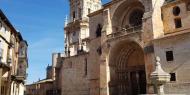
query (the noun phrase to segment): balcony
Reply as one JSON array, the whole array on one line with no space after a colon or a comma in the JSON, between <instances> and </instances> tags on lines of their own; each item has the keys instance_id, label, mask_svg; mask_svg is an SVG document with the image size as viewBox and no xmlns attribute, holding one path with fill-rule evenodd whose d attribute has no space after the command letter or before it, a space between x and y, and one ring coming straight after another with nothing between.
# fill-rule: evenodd
<instances>
[{"instance_id":1,"label":"balcony","mask_svg":"<svg viewBox=\"0 0 190 95\"><path fill-rule=\"evenodd\" d=\"M23 76L11 75L11 80L22 82L24 82L26 78L26 77Z\"/></svg>"},{"instance_id":2,"label":"balcony","mask_svg":"<svg viewBox=\"0 0 190 95\"><path fill-rule=\"evenodd\" d=\"M108 40L119 38L126 36L131 36L137 34L142 33L142 26L140 25L141 26L137 26L130 28L126 29L124 28L117 32L107 35Z\"/></svg>"},{"instance_id":3,"label":"balcony","mask_svg":"<svg viewBox=\"0 0 190 95\"><path fill-rule=\"evenodd\" d=\"M24 76L16 76L16 79L22 81L23 81L27 78Z\"/></svg>"},{"instance_id":4,"label":"balcony","mask_svg":"<svg viewBox=\"0 0 190 95\"><path fill-rule=\"evenodd\" d=\"M85 25L89 22L89 18L87 17L82 17L84 18L79 18L75 19L77 18L73 19L69 19L69 20L65 22L65 27L63 28L67 30L68 28L72 28L73 26L77 26L83 24L81 25Z\"/></svg>"},{"instance_id":5,"label":"balcony","mask_svg":"<svg viewBox=\"0 0 190 95\"><path fill-rule=\"evenodd\" d=\"M87 17L82 17L84 18L80 18L68 19L67 23L69 24L77 22L83 22L81 21L85 22L88 22L89 20L89 18Z\"/></svg>"},{"instance_id":6,"label":"balcony","mask_svg":"<svg viewBox=\"0 0 190 95\"><path fill-rule=\"evenodd\" d=\"M18 81L23 82L26 80L27 74L21 74L23 75L17 74L15 75L11 75L11 79L14 80Z\"/></svg>"}]
</instances>

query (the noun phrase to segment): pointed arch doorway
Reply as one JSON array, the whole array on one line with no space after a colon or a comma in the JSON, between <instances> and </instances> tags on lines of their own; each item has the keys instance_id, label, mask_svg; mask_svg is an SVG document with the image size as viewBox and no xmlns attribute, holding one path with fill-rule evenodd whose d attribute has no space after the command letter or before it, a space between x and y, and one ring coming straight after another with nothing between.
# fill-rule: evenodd
<instances>
[{"instance_id":1,"label":"pointed arch doorway","mask_svg":"<svg viewBox=\"0 0 190 95\"><path fill-rule=\"evenodd\" d=\"M146 75L145 68L144 53L141 47L140 47L138 43L125 41L126 42L121 42L111 49L109 61L110 70L110 74L109 91L110 95L131 95L146 94Z\"/></svg>"}]
</instances>

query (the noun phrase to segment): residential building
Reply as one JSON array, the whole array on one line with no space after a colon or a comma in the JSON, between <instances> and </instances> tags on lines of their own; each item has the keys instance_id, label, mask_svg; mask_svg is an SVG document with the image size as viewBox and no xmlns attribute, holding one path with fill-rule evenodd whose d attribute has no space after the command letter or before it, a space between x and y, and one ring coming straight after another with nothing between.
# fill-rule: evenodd
<instances>
[{"instance_id":1,"label":"residential building","mask_svg":"<svg viewBox=\"0 0 190 95\"><path fill-rule=\"evenodd\" d=\"M190 0L112 0L108 3L101 6L101 0L69 0L70 4L70 17L69 21L66 21L65 28L65 55L62 59L60 72L61 80L61 95L127 95L150 94L155 94L154 87L150 75L154 70L155 66L155 57L158 56L161 58L161 64L164 70L169 73L171 77L170 82L165 85L164 91L168 94L190 94L190 75L188 74L190 67L190 41Z\"/></svg>"},{"instance_id":2,"label":"residential building","mask_svg":"<svg viewBox=\"0 0 190 95\"><path fill-rule=\"evenodd\" d=\"M25 86L24 85L26 78L26 70L28 66L27 52L27 48L28 46L26 41L24 40L23 39L20 33L16 31L16 30L5 15L2 11L1 9L0 12L0 94L3 95L24 95ZM22 75L21 73L22 71ZM22 55L24 56L21 56Z\"/></svg>"}]
</instances>

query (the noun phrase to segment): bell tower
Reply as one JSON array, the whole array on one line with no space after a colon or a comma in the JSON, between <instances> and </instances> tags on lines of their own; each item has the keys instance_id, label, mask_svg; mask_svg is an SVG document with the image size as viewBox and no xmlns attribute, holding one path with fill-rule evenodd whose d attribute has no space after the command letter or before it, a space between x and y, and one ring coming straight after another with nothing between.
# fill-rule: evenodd
<instances>
[{"instance_id":1,"label":"bell tower","mask_svg":"<svg viewBox=\"0 0 190 95\"><path fill-rule=\"evenodd\" d=\"M70 14L68 19L66 19L65 24L64 30L65 38L65 54L68 56L72 56L77 55L83 52L88 52L89 50L88 42L89 34L89 19L87 15L90 14L90 13L98 10L101 9L101 0L69 0L70 4Z\"/></svg>"},{"instance_id":2,"label":"bell tower","mask_svg":"<svg viewBox=\"0 0 190 95\"><path fill-rule=\"evenodd\" d=\"M69 0L70 4L70 20L72 21L84 19L86 17L87 17L88 14L101 8L101 0Z\"/></svg>"}]
</instances>

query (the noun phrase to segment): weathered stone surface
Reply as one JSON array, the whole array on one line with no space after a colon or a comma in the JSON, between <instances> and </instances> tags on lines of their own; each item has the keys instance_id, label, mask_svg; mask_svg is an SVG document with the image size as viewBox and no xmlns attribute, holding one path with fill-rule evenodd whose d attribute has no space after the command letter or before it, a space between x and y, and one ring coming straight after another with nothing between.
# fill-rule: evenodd
<instances>
[{"instance_id":1,"label":"weathered stone surface","mask_svg":"<svg viewBox=\"0 0 190 95\"><path fill-rule=\"evenodd\" d=\"M188 90L189 88L190 76L188 73L189 69L190 45L190 34L188 33L190 30L190 21L189 23L190 16L190 12L186 10L187 0L179 0L168 3L165 2L165 0L113 0L109 3L104 5L102 9L89 14L89 40L88 42L89 50L87 54L78 54L74 56L68 56L63 60L63 64L61 69L62 79L62 95L122 95L126 94L133 95L144 93L142 90L143 89L147 93L153 94L154 93L150 75L154 70L155 56L159 56L161 59L161 64L164 70L168 73L176 73L176 81L169 83L165 85L165 93L180 94L186 94L190 93ZM136 10L141 11L144 13L142 17L142 23L140 29L130 23L130 18L136 15L130 16L130 14ZM181 10L179 17L173 16L172 10L174 6L179 6ZM174 61L166 61L166 51L173 51ZM175 24L174 19L181 18L182 28L175 28ZM102 25L101 37L96 37L97 27L98 23ZM88 76L84 77L85 57L88 61L87 64L87 72ZM142 88L144 85L140 84L138 80L141 75L142 79L141 80L145 79L145 85L145 89ZM137 73L145 71L145 77L142 78L142 73ZM128 74L117 73L120 71L124 72ZM128 82L121 82L118 80L125 80ZM135 82L137 87L133 87L133 85L128 84L135 84ZM134 73L135 72L136 76L134 79ZM136 50L140 53L135 53ZM133 18L132 21L136 21ZM140 87L141 89L135 89Z\"/></svg>"}]
</instances>

